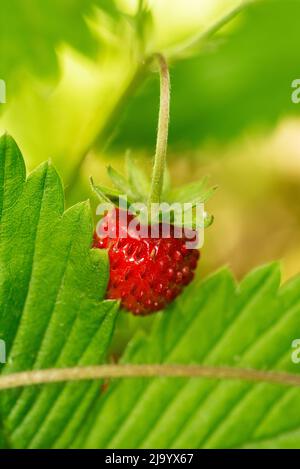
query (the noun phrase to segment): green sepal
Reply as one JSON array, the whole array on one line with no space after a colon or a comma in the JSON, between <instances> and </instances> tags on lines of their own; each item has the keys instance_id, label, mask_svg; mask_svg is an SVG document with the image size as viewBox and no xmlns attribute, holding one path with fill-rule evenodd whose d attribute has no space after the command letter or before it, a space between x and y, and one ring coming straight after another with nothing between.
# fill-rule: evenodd
<instances>
[{"instance_id":1,"label":"green sepal","mask_svg":"<svg viewBox=\"0 0 300 469\"><path fill-rule=\"evenodd\" d=\"M129 184L133 193L139 195L138 199L142 202L146 202L150 189L150 181L145 173L139 166L135 164L129 152L127 152L126 157L126 166Z\"/></svg>"},{"instance_id":2,"label":"green sepal","mask_svg":"<svg viewBox=\"0 0 300 469\"><path fill-rule=\"evenodd\" d=\"M212 188L208 188L208 177L204 177L199 181L195 182L184 185L178 188L171 189L165 196L167 201L170 203L178 202L181 203L202 203L208 200L213 194L217 188L217 186L213 186Z\"/></svg>"},{"instance_id":3,"label":"green sepal","mask_svg":"<svg viewBox=\"0 0 300 469\"><path fill-rule=\"evenodd\" d=\"M107 186L98 185L94 184L92 177L90 177L90 184L94 192L97 196L100 202L102 203L111 205L111 207L120 207L119 201L122 207L128 209L133 202L127 198L122 197L124 194L120 191L116 189L110 188L105 187Z\"/></svg>"},{"instance_id":4,"label":"green sepal","mask_svg":"<svg viewBox=\"0 0 300 469\"><path fill-rule=\"evenodd\" d=\"M129 183L124 176L123 176L110 166L108 166L107 171L110 178L114 186L121 191L123 195L127 195L128 197L129 198L133 200L137 200L136 196L133 192L131 188Z\"/></svg>"},{"instance_id":5,"label":"green sepal","mask_svg":"<svg viewBox=\"0 0 300 469\"><path fill-rule=\"evenodd\" d=\"M90 184L92 189L102 203L110 203L111 205L111 201L109 197L107 197L107 196L103 190L103 186L95 185L92 177L90 177Z\"/></svg>"},{"instance_id":6,"label":"green sepal","mask_svg":"<svg viewBox=\"0 0 300 469\"><path fill-rule=\"evenodd\" d=\"M208 227L213 223L214 217L203 211L203 216L197 217L196 208L198 204L204 204L213 194L217 188L216 186L208 187L208 178L204 177L199 181L191 183L175 189L170 189L170 178L166 167L164 183L163 199L161 203L165 202L171 206L164 210L161 206L156 213L145 213L138 204L141 203L147 205L147 201L150 188L150 182L146 174L133 160L127 151L126 158L127 179L110 166L107 168L108 174L115 187L111 188L100 185L95 185L91 177L91 186L101 202L107 204L128 210L137 217L142 225L150 225L169 222L175 226L183 228L185 227L194 230L200 230ZM182 207L176 208L176 204L186 204L184 216ZM194 211L188 216L185 214L190 210Z\"/></svg>"}]
</instances>

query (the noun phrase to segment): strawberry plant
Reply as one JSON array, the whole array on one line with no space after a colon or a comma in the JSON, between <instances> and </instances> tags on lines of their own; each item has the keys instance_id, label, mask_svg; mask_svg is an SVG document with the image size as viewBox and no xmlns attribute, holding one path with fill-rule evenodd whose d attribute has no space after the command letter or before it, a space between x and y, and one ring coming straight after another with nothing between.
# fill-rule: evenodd
<instances>
[{"instance_id":1,"label":"strawberry plant","mask_svg":"<svg viewBox=\"0 0 300 469\"><path fill-rule=\"evenodd\" d=\"M225 269L205 280L195 282L165 311L160 314L149 336L137 334L122 357L121 364L199 364L211 367L208 375L211 379L173 377L122 379L109 384L108 390L101 394L98 381L68 382L35 387L34 383L43 382L38 370L79 366L77 380L86 365L100 364L104 360L113 330L118 304L110 300L103 301L108 279L108 263L106 250L90 249L92 241L92 227L90 209L87 203L79 204L64 212L61 182L51 163L43 164L26 178L23 158L14 141L9 136L3 136L0 147L1 255L1 337L6 341L8 359L2 370L0 381L1 439L3 447L31 448L66 447L230 447L289 447L299 445L299 387L286 387L292 382L299 383L296 377L299 369L291 360L291 338L299 335L299 277L279 289L280 275L277 265L266 266L251 273L237 287L229 271ZM19 383L16 372L30 371L34 374L25 375ZM283 371L287 374L269 375L266 370ZM33 385L21 389L24 383ZM256 375L254 370L266 372ZM67 379L63 374L58 381Z\"/></svg>"},{"instance_id":2,"label":"strawberry plant","mask_svg":"<svg viewBox=\"0 0 300 469\"><path fill-rule=\"evenodd\" d=\"M170 101L170 82L168 66L163 56L156 56L160 68L161 82L161 96L156 151L151 182L140 170L136 170L133 162L128 158L128 181L109 166L109 174L116 188L112 190L91 184L100 200L111 203L112 207L101 221L100 225L94 236L94 247L108 250L110 262L110 280L107 297L119 300L125 308L137 315L145 315L163 308L180 294L183 288L192 281L200 254L197 249L198 231L203 228L194 213L200 203L204 203L212 193L213 189L206 190L204 179L188 188L182 187L174 191L164 186L165 177ZM127 206L122 208L117 204L129 198L138 205L138 210L132 209L127 213ZM184 212L178 217L184 202L189 206L191 216L187 224ZM203 226L212 223L212 218L207 217L206 221L202 220ZM141 209L141 202L150 211L145 218L145 211ZM136 217L137 221L134 230L130 228ZM170 202L164 210L160 209L166 201ZM159 205L153 210L153 204ZM194 248L190 249L189 242Z\"/></svg>"},{"instance_id":3,"label":"strawberry plant","mask_svg":"<svg viewBox=\"0 0 300 469\"><path fill-rule=\"evenodd\" d=\"M207 14L204 29L183 39L179 31L172 45L169 37L158 37L156 6L140 0L133 10L127 2L91 0L68 2L44 2L44 7L21 0L2 7L6 20L1 33L2 78L8 81L8 109L1 108L0 171L0 449L83 448L300 448L300 370L299 365L300 309L300 277L282 274L279 262L260 263L272 257L266 249L279 238L288 250L283 220L292 220L283 211L291 187L298 186L296 164L286 169L280 186L278 174L261 189L263 160L252 173L249 165L243 173L232 155L227 159L225 146L209 168L219 167L219 176L232 171L230 183L253 196L257 207L267 200L259 239L247 211L236 211L242 191L229 198L231 184L221 190L224 214L214 197L211 202L217 222L207 234L208 246L198 248L202 230L213 223L213 216L204 212L199 222L196 209L212 196L215 189L203 178L209 145L198 150L199 142L212 135L228 140L254 123L273 122L290 111L284 87L298 66L294 51L298 36L297 15L278 1L270 10L269 2L228 2L228 9L212 1L215 21ZM218 247L216 266L248 253L257 266L245 275L226 266L204 277L201 268ZM144 151L152 147L156 123L157 90L150 77L157 66L160 72L161 92L156 147L151 178ZM170 107L169 62L174 85L169 154L170 176L166 165ZM126 156L126 177L118 167L123 165L117 148L133 147L134 156ZM243 243L239 237L241 218L250 234ZM56 159L36 166L42 151ZM189 205L191 217L186 220L179 209L184 204ZM268 93L270 76L278 86L278 93ZM100 220L94 220L94 200L100 208ZM268 218L277 203L279 207L272 225ZM210 245L212 230L221 241ZM287 161L290 149L284 138L284 155ZM266 27L267 21L272 10L274 25ZM295 184L287 184L289 170ZM269 199L272 185L277 199ZM244 9L247 14L231 23ZM282 21L286 34L278 34ZM7 127L14 137L1 132ZM10 100L13 92L20 100ZM280 138L271 145L272 153ZM147 217L140 205L148 209ZM104 167L109 160L107 176Z\"/></svg>"}]
</instances>

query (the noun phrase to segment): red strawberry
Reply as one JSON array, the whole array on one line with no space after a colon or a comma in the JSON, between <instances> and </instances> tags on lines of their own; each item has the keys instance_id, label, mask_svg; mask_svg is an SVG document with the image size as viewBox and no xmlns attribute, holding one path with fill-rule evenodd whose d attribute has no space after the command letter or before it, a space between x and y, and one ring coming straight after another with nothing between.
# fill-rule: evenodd
<instances>
[{"instance_id":1,"label":"red strawberry","mask_svg":"<svg viewBox=\"0 0 300 469\"><path fill-rule=\"evenodd\" d=\"M186 245L187 237L173 237L177 229L170 225L170 234L168 238L158 237L154 238L148 237L132 236L128 230L128 225L134 216L128 214L126 223L122 222L119 209L113 209L103 218L98 230L98 235L95 231L94 240L94 248L108 249L110 264L110 279L106 296L111 299L120 299L123 307L137 315L146 315L163 308L175 298L182 290L184 286L190 283L193 278L200 252L196 249L188 249ZM117 231L106 232L108 225L117 227ZM163 225L159 224L159 229L162 234ZM191 237L189 232L189 242Z\"/></svg>"},{"instance_id":2,"label":"red strawberry","mask_svg":"<svg viewBox=\"0 0 300 469\"><path fill-rule=\"evenodd\" d=\"M111 299L119 299L123 307L137 315L145 315L161 309L171 302L192 279L200 254L191 242L198 240L198 230L212 223L212 217L206 217L203 221L198 220L198 209L210 196L215 188L207 190L205 179L178 189L170 189L165 178L167 141L168 133L170 89L168 68L165 59L160 55L156 55L159 64L161 77L161 97L156 150L151 183L144 173L128 157L127 161L128 180L111 168L107 169L115 188L112 189L94 184L92 180L92 187L106 208L101 207L101 213L106 213L94 237L94 248L108 249L110 264L110 279L106 296ZM151 218L144 218L141 209L136 206L142 202ZM186 222L185 213L190 210L191 220ZM136 230L132 229L131 221L136 222ZM160 205L163 201L167 203L167 208ZM150 229L157 228L155 236ZM190 203L188 210L184 204ZM180 219L176 216L184 214ZM111 208L115 206L123 209ZM126 210L130 204L130 211ZM164 217L167 212L169 218ZM157 204L155 209L152 204ZM145 232L141 233L141 227Z\"/></svg>"}]
</instances>

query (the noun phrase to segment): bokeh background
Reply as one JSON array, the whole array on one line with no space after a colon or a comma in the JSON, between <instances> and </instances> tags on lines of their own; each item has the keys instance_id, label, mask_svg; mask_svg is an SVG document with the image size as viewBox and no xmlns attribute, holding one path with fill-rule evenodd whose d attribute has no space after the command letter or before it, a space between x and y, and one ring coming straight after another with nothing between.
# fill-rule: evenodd
<instances>
[{"instance_id":1,"label":"bokeh background","mask_svg":"<svg viewBox=\"0 0 300 469\"><path fill-rule=\"evenodd\" d=\"M284 0L257 1L205 0L12 0L1 5L0 28L0 78L7 82L7 104L0 104L0 132L6 131L13 135L24 153L29 171L47 158L52 159L61 175L66 191L66 206L88 198L93 198L88 182L90 174L97 181L108 184L105 167L109 163L123 170L125 152L128 148L141 164L150 169L155 144L159 93L158 77L155 69L145 66L146 58L156 51L164 52L170 64L172 83L171 125L168 159L173 184L178 185L208 174L219 189L208 205L209 211L215 215L215 224L207 230L199 274L205 275L225 264L229 265L238 279L256 265L274 260L281 260L284 281L300 271L300 105L292 102L292 81L300 77L300 37L299 32L300 2Z\"/></svg>"}]
</instances>

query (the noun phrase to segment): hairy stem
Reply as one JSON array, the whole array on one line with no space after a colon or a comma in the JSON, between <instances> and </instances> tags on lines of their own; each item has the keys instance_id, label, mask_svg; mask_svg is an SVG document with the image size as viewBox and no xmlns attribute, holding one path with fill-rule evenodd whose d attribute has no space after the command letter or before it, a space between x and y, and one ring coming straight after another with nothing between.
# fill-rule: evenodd
<instances>
[{"instance_id":1,"label":"hairy stem","mask_svg":"<svg viewBox=\"0 0 300 469\"><path fill-rule=\"evenodd\" d=\"M230 367L215 367L196 365L129 365L107 365L58 369L51 369L36 371L21 372L0 377L0 390L55 382L74 381L91 380L105 378L126 378L143 377L147 378L162 377L185 378L201 378L238 380L242 380L250 382L262 382L286 386L300 386L300 375L281 372L264 371L251 369L242 369Z\"/></svg>"},{"instance_id":2,"label":"hairy stem","mask_svg":"<svg viewBox=\"0 0 300 469\"><path fill-rule=\"evenodd\" d=\"M168 66L164 57L160 54L156 54L160 72L160 104L158 126L156 149L153 168L151 188L149 198L149 208L151 203L159 203L160 201L163 185L166 160L168 138L170 107L170 79Z\"/></svg>"}]
</instances>

